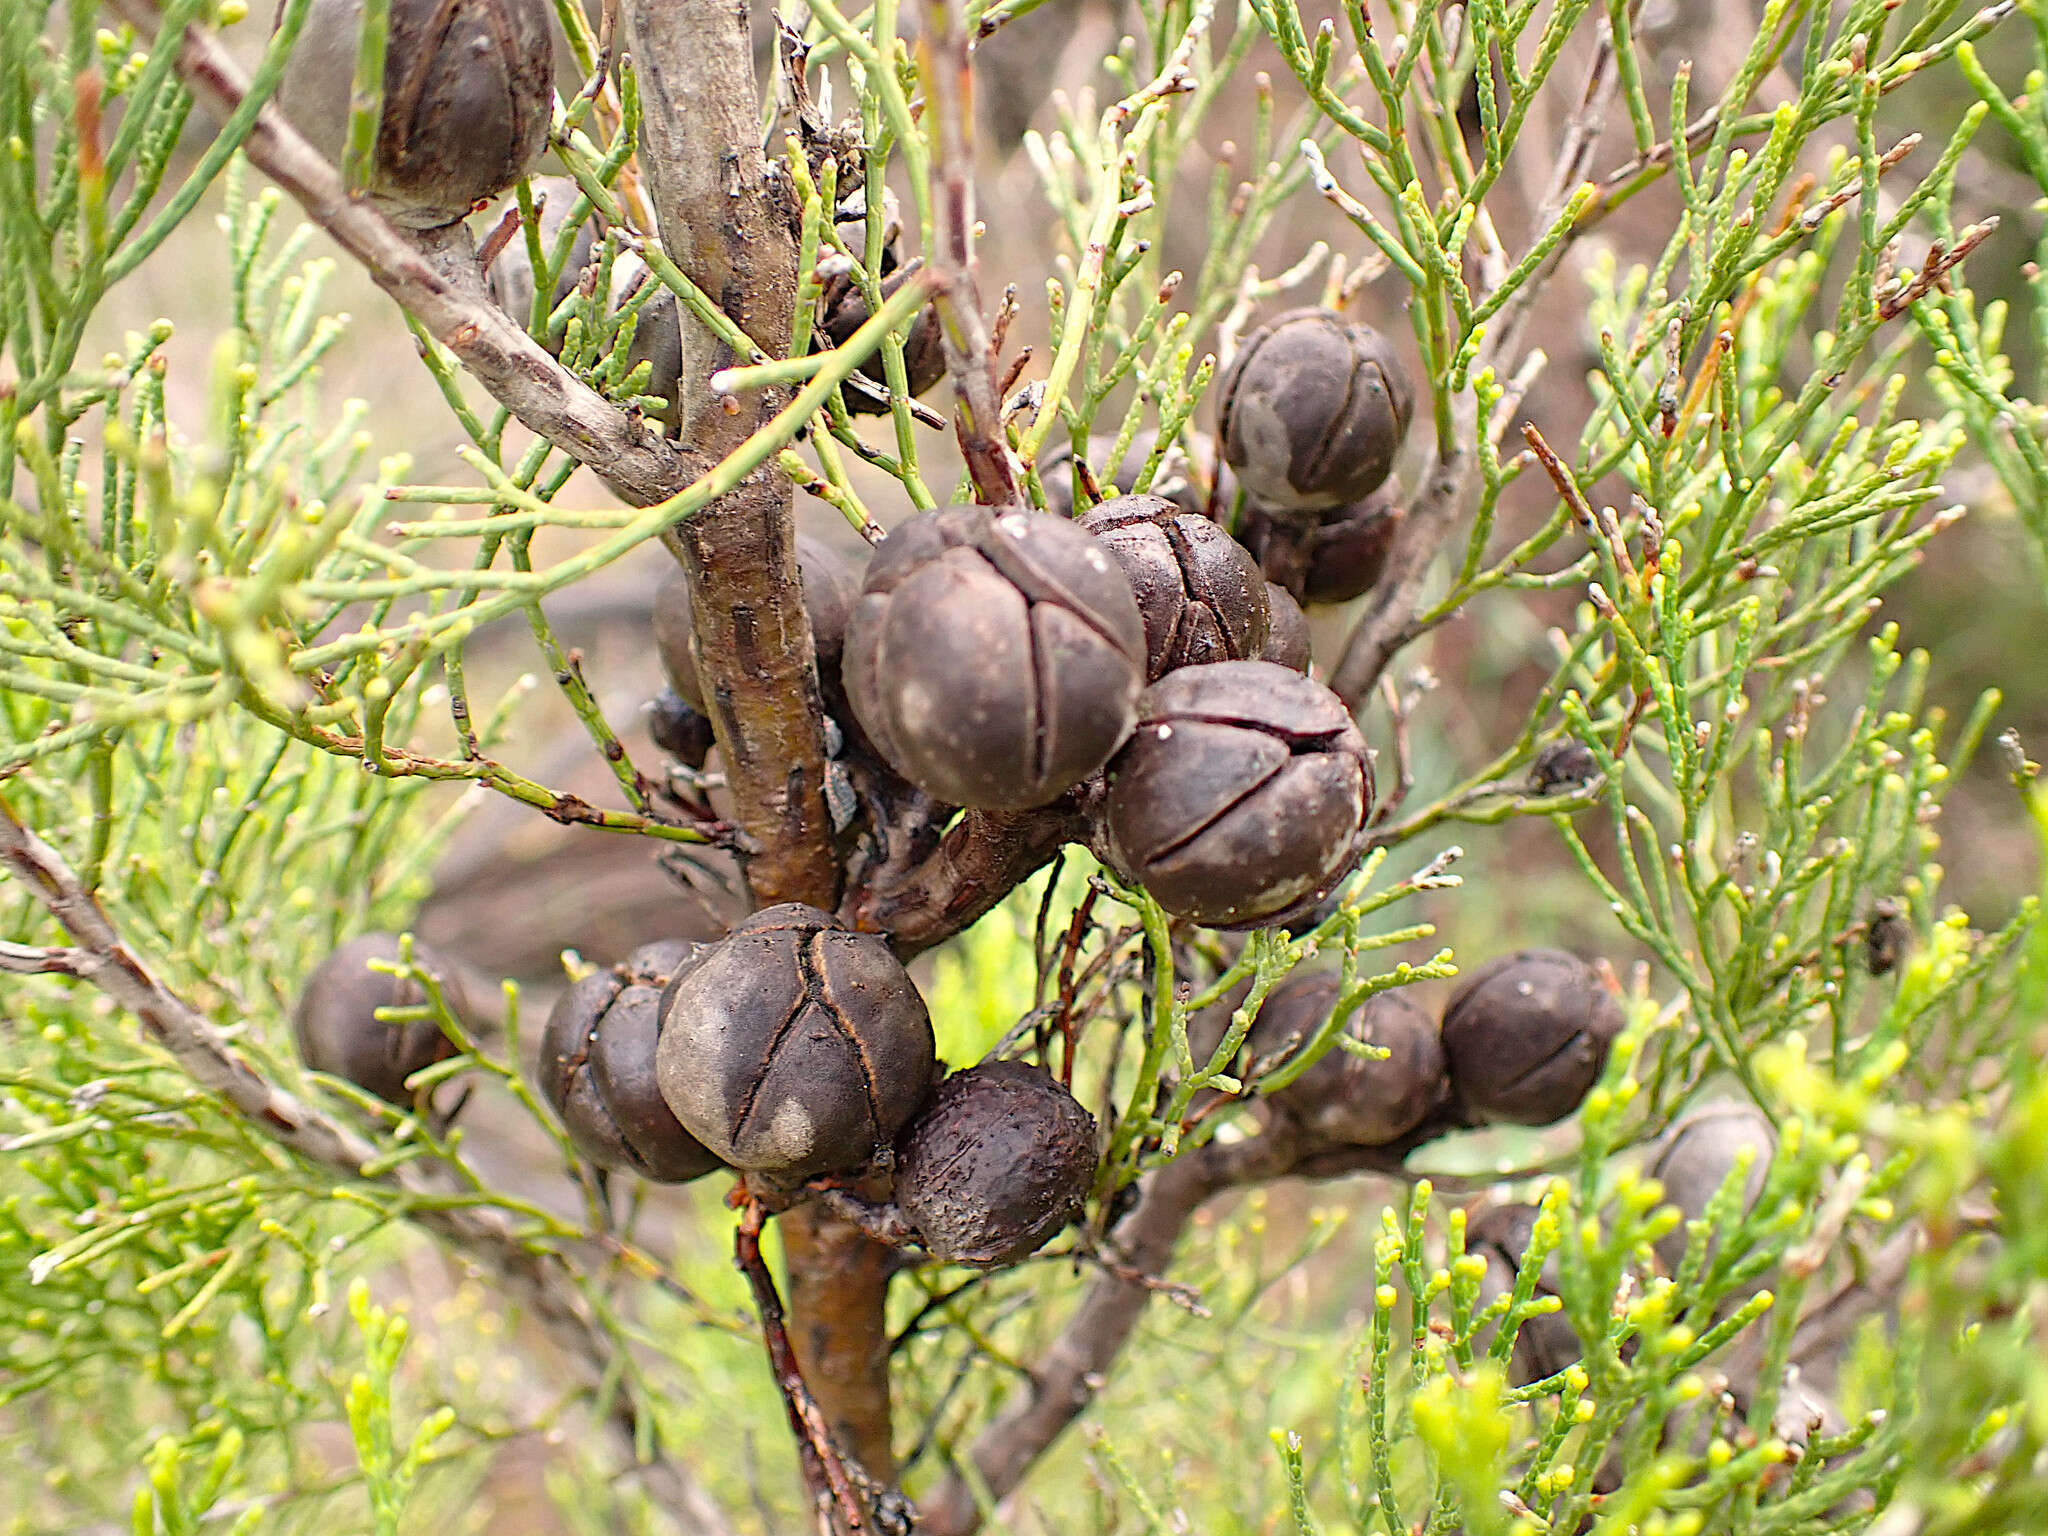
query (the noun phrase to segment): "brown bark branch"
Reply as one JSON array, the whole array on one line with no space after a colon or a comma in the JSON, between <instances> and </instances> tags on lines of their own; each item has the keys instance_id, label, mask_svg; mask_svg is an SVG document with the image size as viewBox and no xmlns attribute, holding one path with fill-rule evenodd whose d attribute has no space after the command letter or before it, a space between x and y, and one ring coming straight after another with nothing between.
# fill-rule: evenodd
<instances>
[{"instance_id":1,"label":"brown bark branch","mask_svg":"<svg viewBox=\"0 0 2048 1536\"><path fill-rule=\"evenodd\" d=\"M746 869L757 904L796 900L831 909L841 877L824 800L823 714L811 637L797 578L791 486L772 465L674 531L669 542L691 578L697 658L739 823L761 845ZM641 164L664 245L685 273L769 353L782 354L790 331L798 277L790 213L761 153L757 93L745 4L724 0L625 0L621 22L642 98ZM880 1482L893 1478L885 1305L893 1254L813 1204L780 1217L789 1269L789 1304L796 1363L834 1437ZM739 398L713 395L708 378L740 360L685 309L680 390L686 439L709 455L728 452L786 402L785 392L768 388Z\"/></svg>"},{"instance_id":2,"label":"brown bark branch","mask_svg":"<svg viewBox=\"0 0 2048 1536\"><path fill-rule=\"evenodd\" d=\"M517 419L602 475L624 498L641 506L665 500L696 480L714 462L659 435L658 429L606 400L541 348L487 293L469 232L462 224L419 236L400 231L368 205L348 198L340 173L293 128L276 106L264 106L243 146L249 160L298 202L305 214L365 268L376 284L425 327ZM249 79L209 30L193 22L184 29L177 68L196 99L219 118L226 119L248 97ZM110 0L111 8L152 39L163 21L154 0Z\"/></svg>"},{"instance_id":3,"label":"brown bark branch","mask_svg":"<svg viewBox=\"0 0 2048 1536\"><path fill-rule=\"evenodd\" d=\"M452 1188L422 1164L404 1161L373 1178L362 1171L386 1149L267 1080L241 1056L214 1025L161 982L118 932L105 911L56 851L18 820L5 798L0 796L0 863L66 929L74 947L37 953L55 962L44 969L88 981L136 1017L149 1037L164 1048L187 1075L271 1140L348 1182L380 1185L414 1195L443 1195ZM560 1255L527 1248L503 1214L481 1208L426 1205L406 1210L407 1217L492 1277L498 1287L535 1317L593 1387L608 1377L619 1344L591 1318ZM697 1536L729 1536L728 1523L689 1474L674 1462L658 1461L641 1470L669 1508ZM634 1448L631 1405L609 1421L629 1462Z\"/></svg>"},{"instance_id":4,"label":"brown bark branch","mask_svg":"<svg viewBox=\"0 0 2048 1536\"><path fill-rule=\"evenodd\" d=\"M1078 811L1049 808L1025 813L965 812L928 857L897 879L877 884L850 896L841 914L859 928L887 933L898 955L907 960L970 926L1003 900L1018 884L1049 862L1064 843L1083 837L1086 818Z\"/></svg>"},{"instance_id":5,"label":"brown bark branch","mask_svg":"<svg viewBox=\"0 0 2048 1536\"><path fill-rule=\"evenodd\" d=\"M784 1212L779 1219L786 1260L794 1345L804 1374L834 1436L876 1484L889 1485L895 1478L885 1303L888 1283L898 1265L894 1250L872 1239L856 1225L813 1201Z\"/></svg>"},{"instance_id":6,"label":"brown bark branch","mask_svg":"<svg viewBox=\"0 0 2048 1536\"><path fill-rule=\"evenodd\" d=\"M245 145L250 157L523 423L595 469L627 501L644 506L675 495L787 402L779 390L721 402L705 386L711 372L738 360L683 310L687 450L592 391L548 354L488 297L467 228L410 236L346 195L340 175L273 107L263 108ZM758 847L746 870L757 901L802 900L830 908L839 882L823 799L822 707L798 584L788 482L770 467L664 536L693 579L699 657L740 825ZM665 245L684 272L772 352L789 333L796 284L794 236L760 148L745 5L712 0L633 1L623 19L643 98L643 165ZM346 1133L254 1079L225 1048L192 1053L194 1074L308 1155L353 1169L375 1153L370 1144L331 1140ZM502 1232L470 1231L483 1217L446 1211L428 1221L457 1244L502 1244L500 1270L559 1326L584 1329L584 1357L604 1341L571 1305L562 1310L560 1265L528 1254ZM207 29L192 25L182 39L178 70L200 101L224 119L247 97L248 80ZM856 1389L839 1416L864 1427L851 1443L888 1446L886 1378L808 1362L829 1394L843 1378ZM152 0L114 0L114 7L150 37L162 19ZM861 1290L878 1340L886 1266L866 1264L884 1279ZM683 1516L699 1501L678 1474L669 1503ZM808 1287L795 1287L800 1338Z\"/></svg>"},{"instance_id":7,"label":"brown bark branch","mask_svg":"<svg viewBox=\"0 0 2048 1536\"><path fill-rule=\"evenodd\" d=\"M698 663L740 825L759 845L746 870L759 904L796 900L830 908L837 896L838 872L824 800L823 716L809 627L798 586L790 484L772 464L665 536L690 576ZM627 0L620 18L642 100L640 163L664 247L684 273L772 356L785 352L796 294L796 248L785 198L772 182L760 145L759 108L745 5L721 0ZM714 395L707 382L718 369L744 362L683 307L683 362L679 386L685 440L714 459L734 449L788 401L786 392L769 388L738 397Z\"/></svg>"}]
</instances>

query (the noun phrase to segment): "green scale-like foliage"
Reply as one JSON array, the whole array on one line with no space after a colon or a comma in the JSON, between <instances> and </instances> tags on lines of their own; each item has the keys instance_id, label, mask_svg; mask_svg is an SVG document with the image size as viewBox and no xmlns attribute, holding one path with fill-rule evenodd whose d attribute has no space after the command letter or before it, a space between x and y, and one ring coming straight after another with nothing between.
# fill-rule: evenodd
<instances>
[{"instance_id":1,"label":"green scale-like foliage","mask_svg":"<svg viewBox=\"0 0 2048 1536\"><path fill-rule=\"evenodd\" d=\"M2004 302L1979 302L1949 258L1983 248L1954 205L1995 128L2048 190L2042 8L1768 0L1714 97L1653 73L1628 4L1491 0L1306 15L1290 0L1142 0L1100 72L1057 97L1020 150L1047 202L1058 268L1023 304L1046 347L1005 425L1039 505L1038 453L1064 442L1105 473L1148 431L1140 490L1195 433L1218 350L1266 304L1345 298L1407 321L1421 365L1411 495L1455 514L1403 638L1457 623L1512 653L1534 680L1476 743L1430 727L1426 689L1393 688L1418 772L1334 914L1306 934L1196 935L1074 855L939 952L926 991L954 1066L1006 1040L1063 1065L1107 1126L1086 1220L1041 1259L992 1276L914 1262L892 1300L900 1447L913 1500L952 1473L1087 1291L1115 1216L1146 1175L1256 1129L1250 1100L1296 1079L1367 1000L1524 939L1525 821L1576 912L1571 937L1618 955L1629 1027L1569 1128L1450 1137L1414 1155L1407 1189L1275 1185L1208 1208L1103 1393L1012 1508L1008 1530L1652 1533L2026 1533L2048 1507L2047 933L2028 898L1976 926L1944 894L1943 809L1973 773L1996 790L1993 837L2048 857L2048 792L2016 742L1986 771L2000 700L1941 708L1942 637L1879 610L1990 472L2037 550L2048 547L2037 365L2048 349L2041 273L2025 277L2032 337L2008 360ZM842 176L902 189L907 245L932 251L947 190L911 16L809 5L810 75L852 103L847 151L771 142L802 234L792 360L767 364L657 248L636 253L735 353L721 387L791 386L796 402L701 482L654 508L605 506L570 457L481 396L440 341L374 320L423 365L466 472L433 485L322 381L351 324L328 308L334 269L242 158L252 106L205 137L164 42L84 2L0 8L0 792L91 890L128 947L260 1074L375 1138L377 1159L350 1175L296 1155L191 1079L162 1039L74 977L0 977L0 1533L458 1529L509 1463L534 1462L560 1530L695 1530L602 1432L687 1466L739 1529L796 1529L789 1447L714 1189L613 1198L526 1087L518 988L492 1030L423 1004L459 1048L397 1109L297 1063L287 1021L299 979L343 938L409 922L474 785L638 854L717 835L672 810L542 607L769 465L862 530L967 489L909 404L901 343L913 308L881 299L884 209L835 225ZM539 295L529 326L607 400L647 403L627 354L639 318L579 291L542 313L585 214L606 215L596 293L633 242L638 85L617 58L614 89L561 104L554 151L581 194L552 251L516 188ZM1676 1228L1644 1150L1703 1092L1752 1097L1775 1121L1779 1147L1753 1203L1730 1181L1668 1266L1654 1244ZM616 790L601 806L529 777L525 688L466 665L470 643L497 619L518 620ZM561 1265L609 1356L594 1382L562 1367L500 1274L421 1230L457 1209L501 1219L514 1251ZM1774 1418L1803 1320L1904 1254L1833 1357L1838 1428L1802 1438ZM1527 315L1569 297L1593 359L1584 422L1528 437ZM1290 1060L1230 1075L1259 1003L1296 963L1339 963L1341 1008ZM208 306L110 343L118 287L218 214ZM1568 120L1594 40L1611 40L1615 135L1511 222L1507 195L1557 154L1529 125ZM1511 1295L1486 1305L1464 1233L1479 1194L1540 1203L1536 1241ZM544 1195L424 1107L456 1077L546 1152ZM1504 1369L1548 1258L1582 1363L1519 1386ZM840 350L810 350L821 268L845 271L883 321ZM1888 98L1944 79L1973 102L1894 155ZM0 884L7 957L69 942L27 882ZM1913 938L1894 971L1870 975L1863 940L1877 901L1896 901ZM837 384L877 354L892 408L870 431L847 414ZM310 9L297 0L246 50L261 99ZM1567 738L1592 752L1590 784L1537 794L1529 766ZM164 16L254 34L239 5L175 0ZM1320 198L1348 248L1295 239L1290 213ZM1222 1042L1198 1048L1189 1021L1244 984ZM600 46L579 7L559 8L584 71ZM958 15L988 33L1039 8L1026 0ZM1391 720L1369 713L1385 792L1396 775ZM1169 271L1168 238L1196 224L1195 259ZM1467 144L1457 106L1471 81L1481 132Z\"/></svg>"}]
</instances>

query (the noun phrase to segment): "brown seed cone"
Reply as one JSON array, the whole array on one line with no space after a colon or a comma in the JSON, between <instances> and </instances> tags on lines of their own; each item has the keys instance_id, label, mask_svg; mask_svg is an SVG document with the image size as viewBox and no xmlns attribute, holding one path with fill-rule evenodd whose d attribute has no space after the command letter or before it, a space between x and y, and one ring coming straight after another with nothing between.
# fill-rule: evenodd
<instances>
[{"instance_id":1,"label":"brown seed cone","mask_svg":"<svg viewBox=\"0 0 2048 1536\"><path fill-rule=\"evenodd\" d=\"M1096 1162L1096 1126L1093 1116L1041 1067L1018 1061L993 1061L954 1074L939 1086L929 1107L907 1127L897 1143L896 1204L931 1254L943 1260L990 1268L1015 1264L1080 1216Z\"/></svg>"},{"instance_id":2,"label":"brown seed cone","mask_svg":"<svg viewBox=\"0 0 2048 1536\"><path fill-rule=\"evenodd\" d=\"M1333 883L1357 861L1374 788L1366 747L1342 702L1323 685L1269 661L1241 661L1180 668L1146 690L1131 741L1112 763L1104 819L1109 861L1174 914L1211 927L1260 927Z\"/></svg>"},{"instance_id":3,"label":"brown seed cone","mask_svg":"<svg viewBox=\"0 0 2048 1536\"><path fill-rule=\"evenodd\" d=\"M1300 605L1284 588L1268 580L1266 585L1270 620L1268 638L1259 658L1304 674L1310 672L1312 637L1308 620Z\"/></svg>"},{"instance_id":4,"label":"brown seed cone","mask_svg":"<svg viewBox=\"0 0 2048 1536\"><path fill-rule=\"evenodd\" d=\"M906 378L911 395L923 396L944 379L946 368L942 330L936 308L928 304L915 318L902 344ZM859 289L849 289L827 310L821 325L834 346L842 345L873 316ZM886 365L879 349L855 371L879 392L878 396L850 390L844 395L848 410L858 414L885 414L888 410ZM880 292L886 301L914 274L905 269L883 279Z\"/></svg>"},{"instance_id":5,"label":"brown seed cone","mask_svg":"<svg viewBox=\"0 0 2048 1536\"><path fill-rule=\"evenodd\" d=\"M1302 1075L1269 1098L1321 1140L1347 1146L1385 1146L1400 1139L1449 1098L1444 1050L1434 1020L1406 994L1396 990L1371 997L1347 1019L1344 1032L1352 1040L1389 1051L1385 1059L1363 1058L1334 1044ZM1325 1024L1338 1001L1341 977L1334 971L1295 971L1266 998L1245 1044L1253 1062L1298 1049Z\"/></svg>"},{"instance_id":6,"label":"brown seed cone","mask_svg":"<svg viewBox=\"0 0 2048 1536\"><path fill-rule=\"evenodd\" d=\"M1146 632L1148 682L1179 666L1260 657L1270 634L1270 613L1265 583L1251 554L1209 519L1183 511L1172 501L1156 495L1131 495L1102 501L1079 522L1106 547L1131 582Z\"/></svg>"},{"instance_id":7,"label":"brown seed cone","mask_svg":"<svg viewBox=\"0 0 2048 1536\"><path fill-rule=\"evenodd\" d=\"M1472 1219L1467 1229L1466 1252L1484 1258L1487 1272L1481 1283L1479 1303L1482 1307L1513 1291L1522 1261L1531 1243L1539 1209L1527 1204L1489 1207ZM1584 1349L1573 1327L1560 1311L1523 1319L1509 1360L1509 1382L1518 1386L1550 1377L1583 1357ZM1558 1268L1554 1254L1547 1259L1538 1279L1535 1296L1557 1296ZM1490 1344L1494 1330L1488 1328L1474 1347Z\"/></svg>"},{"instance_id":8,"label":"brown seed cone","mask_svg":"<svg viewBox=\"0 0 2048 1536\"><path fill-rule=\"evenodd\" d=\"M1305 604L1340 604L1364 595L1377 585L1406 510L1394 505L1390 493L1382 489L1358 501L1319 514L1291 516L1249 509L1241 535L1269 578L1280 583Z\"/></svg>"},{"instance_id":9,"label":"brown seed cone","mask_svg":"<svg viewBox=\"0 0 2048 1536\"><path fill-rule=\"evenodd\" d=\"M477 203L502 193L531 168L545 148L554 98L550 7L545 0L391 0L382 107L367 197L393 222L419 230L444 226L465 217ZM327 158L339 165L346 144L352 82L364 7L361 0L315 0L276 91L276 102L302 134Z\"/></svg>"},{"instance_id":10,"label":"brown seed cone","mask_svg":"<svg viewBox=\"0 0 2048 1536\"><path fill-rule=\"evenodd\" d=\"M790 1181L861 1167L891 1140L929 1093L934 1069L934 1039L923 999L880 935L851 933L827 912L791 902L757 911L677 974L662 996L655 1067L661 1094L684 1128L732 1166Z\"/></svg>"},{"instance_id":11,"label":"brown seed cone","mask_svg":"<svg viewBox=\"0 0 2048 1536\"><path fill-rule=\"evenodd\" d=\"M547 1021L540 1045L539 1086L577 1149L598 1167L631 1171L658 1182L687 1182L717 1169L722 1163L678 1122L660 1094L655 1072L662 989L694 956L698 947L685 941L663 941L637 948L623 966L584 977L559 998Z\"/></svg>"},{"instance_id":12,"label":"brown seed cone","mask_svg":"<svg viewBox=\"0 0 2048 1536\"><path fill-rule=\"evenodd\" d=\"M1679 1209L1688 1222L1700 1219L1736 1166L1738 1158L1745 1150L1753 1157L1742 1187L1741 1211L1746 1215L1761 1195L1776 1148L1775 1130L1769 1118L1755 1104L1745 1099L1710 1102L1693 1108L1673 1123L1660 1142L1648 1172L1664 1186L1665 1200ZM1668 1270L1676 1271L1688 1244L1688 1233L1682 1224L1657 1242L1657 1252Z\"/></svg>"},{"instance_id":13,"label":"brown seed cone","mask_svg":"<svg viewBox=\"0 0 2048 1536\"><path fill-rule=\"evenodd\" d=\"M1223 457L1256 504L1272 512L1299 513L1340 506L1367 496L1387 479L1408 426L1413 404L1413 389L1389 340L1376 331L1328 309L1306 308L1286 312L1245 338L1218 382L1217 434Z\"/></svg>"},{"instance_id":14,"label":"brown seed cone","mask_svg":"<svg viewBox=\"0 0 2048 1536\"><path fill-rule=\"evenodd\" d=\"M456 1046L432 1020L387 1024L376 1017L378 1009L420 1006L427 994L417 982L369 969L371 961L396 962L400 955L400 936L380 931L358 936L329 955L306 979L293 1014L294 1031L301 1059L308 1067L351 1082L395 1106L410 1107L414 1098L405 1085L408 1076L455 1054ZM414 965L439 979L445 1002L459 1020L470 1014L469 1003L460 982L440 956L416 941L412 949Z\"/></svg>"},{"instance_id":15,"label":"brown seed cone","mask_svg":"<svg viewBox=\"0 0 2048 1536\"><path fill-rule=\"evenodd\" d=\"M647 705L649 735L657 747L692 769L703 769L715 744L714 730L710 720L683 700L673 689L664 688Z\"/></svg>"},{"instance_id":16,"label":"brown seed cone","mask_svg":"<svg viewBox=\"0 0 2048 1536\"><path fill-rule=\"evenodd\" d=\"M1443 1014L1442 1031L1455 1090L1466 1111L1476 1119L1545 1126L1574 1113L1604 1067L1609 1047L1624 1025L1623 1011L1590 965L1570 954L1553 950L1528 950L1501 957L1472 973L1455 992Z\"/></svg>"},{"instance_id":17,"label":"brown seed cone","mask_svg":"<svg viewBox=\"0 0 2048 1536\"><path fill-rule=\"evenodd\" d=\"M1146 631L1128 580L1100 543L1070 521L1042 514L965 507L914 516L896 527L874 554L848 630L843 677L851 708L867 737L899 774L944 803L993 810L1022 810L1043 806L1100 769L1129 733L1143 676Z\"/></svg>"}]
</instances>

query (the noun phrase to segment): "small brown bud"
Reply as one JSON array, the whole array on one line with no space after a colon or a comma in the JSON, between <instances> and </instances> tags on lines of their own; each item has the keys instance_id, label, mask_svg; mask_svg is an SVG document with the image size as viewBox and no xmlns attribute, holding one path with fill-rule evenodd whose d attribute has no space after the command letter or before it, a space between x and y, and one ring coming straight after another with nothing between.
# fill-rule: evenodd
<instances>
[{"instance_id":1,"label":"small brown bud","mask_svg":"<svg viewBox=\"0 0 2048 1536\"><path fill-rule=\"evenodd\" d=\"M1529 788L1534 794L1545 795L1576 790L1590 783L1599 776L1598 762L1590 748L1580 741L1567 738L1551 742L1539 751L1530 769Z\"/></svg>"},{"instance_id":2,"label":"small brown bud","mask_svg":"<svg viewBox=\"0 0 2048 1536\"><path fill-rule=\"evenodd\" d=\"M1889 974L1911 946L1913 934L1902 905L1894 899L1886 898L1873 903L1864 933L1863 960L1868 974L1879 977Z\"/></svg>"}]
</instances>

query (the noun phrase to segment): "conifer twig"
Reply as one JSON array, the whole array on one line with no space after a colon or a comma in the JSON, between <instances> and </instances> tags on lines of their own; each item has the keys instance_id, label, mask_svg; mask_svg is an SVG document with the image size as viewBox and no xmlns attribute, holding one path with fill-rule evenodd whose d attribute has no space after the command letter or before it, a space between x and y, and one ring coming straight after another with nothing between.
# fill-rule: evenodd
<instances>
[{"instance_id":1,"label":"conifer twig","mask_svg":"<svg viewBox=\"0 0 2048 1536\"><path fill-rule=\"evenodd\" d=\"M272 1141L349 1181L384 1184L409 1194L436 1195L446 1191L420 1163L397 1162L375 1176L363 1171L384 1154L375 1143L268 1080L237 1052L220 1030L164 984L122 937L100 903L54 849L20 821L6 799L0 796L0 864L66 929L74 945L17 955L31 947L10 945L8 958L34 959L43 973L61 973L89 982L135 1016L149 1037L165 1048L185 1073ZM504 1217L488 1209L423 1202L405 1214L493 1278L503 1293L526 1306L594 1386L606 1378L619 1345L591 1318L559 1256L525 1246ZM728 1536L729 1524L688 1472L671 1461L659 1460L643 1469L670 1509L698 1536ZM632 1409L627 1404L611 1419L630 1461L633 1448Z\"/></svg>"},{"instance_id":2,"label":"conifer twig","mask_svg":"<svg viewBox=\"0 0 2048 1536\"><path fill-rule=\"evenodd\" d=\"M748 1283L760 1318L771 1370L784 1401L814 1502L829 1500L838 1518L831 1528L847 1536L867 1530L867 1522L849 1472L817 1402L807 1386L787 1331L781 1299L761 1252L760 1235L766 1212L758 1200L748 1199L735 1232L735 1259Z\"/></svg>"},{"instance_id":3,"label":"conifer twig","mask_svg":"<svg viewBox=\"0 0 2048 1536\"><path fill-rule=\"evenodd\" d=\"M969 41L958 0L937 0L926 11L931 20L922 71L933 112L934 176L941 199L931 267L938 281L936 299L946 360L958 404L957 434L978 501L994 506L1012 506L1019 497L1015 466L1002 434L995 350L981 309L973 253L975 227L972 150L972 70Z\"/></svg>"},{"instance_id":4,"label":"conifer twig","mask_svg":"<svg viewBox=\"0 0 2048 1536\"><path fill-rule=\"evenodd\" d=\"M273 104L262 107L242 148L252 162L297 201L307 218L336 240L402 308L412 315L516 418L598 472L624 498L640 506L667 500L712 465L591 389L531 338L486 292L469 231L459 223L443 230L408 236L369 205L348 197L340 172L304 139ZM202 106L224 121L248 98L249 79L209 29L195 21L185 26L177 64L179 74ZM164 18L154 0L108 0L146 39L154 37Z\"/></svg>"},{"instance_id":5,"label":"conifer twig","mask_svg":"<svg viewBox=\"0 0 2048 1536\"><path fill-rule=\"evenodd\" d=\"M1452 401L1452 439L1436 444L1432 466L1395 533L1381 577L1329 677L1331 687L1356 711L1393 657L1409 639L1427 570L1464 506L1476 461L1477 405L1469 390ZM1579 108L1571 117L1553 166L1543 203L1529 227L1540 232L1553 226L1584 179L1618 84L1612 36L1603 34L1589 69ZM1567 232L1499 307L1480 351L1480 365L1508 374L1519 356L1523 333L1541 295L1572 243L1575 230Z\"/></svg>"}]
</instances>

